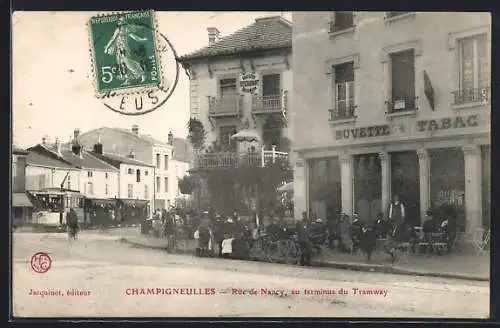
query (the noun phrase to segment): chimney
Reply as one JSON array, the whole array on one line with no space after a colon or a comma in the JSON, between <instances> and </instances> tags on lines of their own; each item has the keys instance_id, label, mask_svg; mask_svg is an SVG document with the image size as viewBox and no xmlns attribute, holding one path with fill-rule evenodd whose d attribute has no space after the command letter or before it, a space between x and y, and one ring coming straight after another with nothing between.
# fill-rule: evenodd
<instances>
[{"instance_id":1,"label":"chimney","mask_svg":"<svg viewBox=\"0 0 500 328\"><path fill-rule=\"evenodd\" d=\"M47 141L47 137L45 136L43 137L42 138L42 144L45 145Z\"/></svg>"},{"instance_id":2,"label":"chimney","mask_svg":"<svg viewBox=\"0 0 500 328\"><path fill-rule=\"evenodd\" d=\"M74 143L77 143L80 133L80 131L78 128L74 130Z\"/></svg>"},{"instance_id":3,"label":"chimney","mask_svg":"<svg viewBox=\"0 0 500 328\"><path fill-rule=\"evenodd\" d=\"M58 155L61 156L62 156L61 149L61 143L59 142L59 138L56 138L55 141L55 145L57 152Z\"/></svg>"},{"instance_id":4,"label":"chimney","mask_svg":"<svg viewBox=\"0 0 500 328\"><path fill-rule=\"evenodd\" d=\"M173 133L170 131L168 135L168 143L169 145L173 145L173 141L174 137L173 138Z\"/></svg>"},{"instance_id":5,"label":"chimney","mask_svg":"<svg viewBox=\"0 0 500 328\"><path fill-rule=\"evenodd\" d=\"M94 153L96 153L102 155L103 153L103 146L101 142L100 135L98 135L98 139L96 144L94 144L93 149Z\"/></svg>"},{"instance_id":6,"label":"chimney","mask_svg":"<svg viewBox=\"0 0 500 328\"><path fill-rule=\"evenodd\" d=\"M139 133L139 126L137 125L133 125L131 131L132 129L132 133L134 133L136 135L140 134Z\"/></svg>"},{"instance_id":7,"label":"chimney","mask_svg":"<svg viewBox=\"0 0 500 328\"><path fill-rule=\"evenodd\" d=\"M133 150L131 150L127 157L133 159L135 159L135 154Z\"/></svg>"},{"instance_id":8,"label":"chimney","mask_svg":"<svg viewBox=\"0 0 500 328\"><path fill-rule=\"evenodd\" d=\"M209 27L207 28L209 40L209 45L211 45L218 41L219 39L220 32L217 28L213 27Z\"/></svg>"},{"instance_id":9,"label":"chimney","mask_svg":"<svg viewBox=\"0 0 500 328\"><path fill-rule=\"evenodd\" d=\"M76 155L81 157L81 146L77 143L73 143L72 148L71 148L73 153Z\"/></svg>"},{"instance_id":10,"label":"chimney","mask_svg":"<svg viewBox=\"0 0 500 328\"><path fill-rule=\"evenodd\" d=\"M94 153L102 155L103 153L103 146L101 142L100 141L100 137L99 140L93 147L93 149Z\"/></svg>"}]
</instances>

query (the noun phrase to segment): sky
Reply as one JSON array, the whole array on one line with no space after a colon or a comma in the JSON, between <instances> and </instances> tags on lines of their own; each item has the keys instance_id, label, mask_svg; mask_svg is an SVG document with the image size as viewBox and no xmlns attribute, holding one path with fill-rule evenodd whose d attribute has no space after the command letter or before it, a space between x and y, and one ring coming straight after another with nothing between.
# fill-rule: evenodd
<instances>
[{"instance_id":1,"label":"sky","mask_svg":"<svg viewBox=\"0 0 500 328\"><path fill-rule=\"evenodd\" d=\"M184 71L180 71L179 81L175 90L164 106L148 114L137 116L128 116L116 113L105 107L101 101L95 97L92 80L88 33L86 24L89 18L101 12L15 12L12 17L12 113L13 145L26 148L40 142L43 136L47 136L52 142L56 138L64 142L69 140L75 128L79 128L82 132L103 126L129 128L133 125L139 125L141 133L148 134L161 140L166 140L170 130L177 137L185 138L187 134L187 122L189 118L189 81ZM223 37L253 23L256 18L281 15L291 21L291 13L271 12L157 12L159 29L171 42L179 56L186 54L208 45L207 27L217 27Z\"/></svg>"}]
</instances>

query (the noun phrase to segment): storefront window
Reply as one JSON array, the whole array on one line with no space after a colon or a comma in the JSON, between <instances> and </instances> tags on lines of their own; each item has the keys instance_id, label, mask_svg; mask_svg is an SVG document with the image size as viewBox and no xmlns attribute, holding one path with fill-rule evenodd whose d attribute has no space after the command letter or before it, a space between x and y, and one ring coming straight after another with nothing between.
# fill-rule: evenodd
<instances>
[{"instance_id":1,"label":"storefront window","mask_svg":"<svg viewBox=\"0 0 500 328\"><path fill-rule=\"evenodd\" d=\"M378 154L364 154L360 155L354 156L354 194L355 210L358 215L364 220L370 221L375 219L377 215L382 210L381 205L381 163Z\"/></svg>"},{"instance_id":2,"label":"storefront window","mask_svg":"<svg viewBox=\"0 0 500 328\"><path fill-rule=\"evenodd\" d=\"M399 152L391 153L391 187L392 195L397 195L405 207L406 221L413 225L420 225L420 194L419 171L419 165L417 153L414 151L409 151L407 152ZM388 204L384 204L384 206L388 206Z\"/></svg>"},{"instance_id":3,"label":"storefront window","mask_svg":"<svg viewBox=\"0 0 500 328\"><path fill-rule=\"evenodd\" d=\"M482 190L483 212L483 226L487 228L491 227L490 226L491 214L491 145L481 146L482 174Z\"/></svg>"},{"instance_id":4,"label":"storefront window","mask_svg":"<svg viewBox=\"0 0 500 328\"><path fill-rule=\"evenodd\" d=\"M460 148L449 148L445 149L437 149L429 152L430 158L430 175L431 203L434 211L439 211L445 204L453 205L458 214L457 221L457 227L461 232L465 231L465 168L463 152Z\"/></svg>"},{"instance_id":5,"label":"storefront window","mask_svg":"<svg viewBox=\"0 0 500 328\"><path fill-rule=\"evenodd\" d=\"M336 213L341 212L341 187L340 164L338 158L330 158L326 159L321 159L311 160L309 163L309 216L317 215L318 218L329 220L333 219Z\"/></svg>"}]
</instances>

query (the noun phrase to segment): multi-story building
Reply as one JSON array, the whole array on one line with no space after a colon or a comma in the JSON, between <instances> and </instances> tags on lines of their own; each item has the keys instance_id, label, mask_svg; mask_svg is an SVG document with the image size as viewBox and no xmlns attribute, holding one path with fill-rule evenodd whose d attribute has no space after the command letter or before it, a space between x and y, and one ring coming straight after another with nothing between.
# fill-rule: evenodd
<instances>
[{"instance_id":1,"label":"multi-story building","mask_svg":"<svg viewBox=\"0 0 500 328\"><path fill-rule=\"evenodd\" d=\"M458 227L472 233L489 221L490 193L490 79L491 17L489 13L431 12L294 12L293 60L295 80L292 113L294 147L301 160L296 163L294 186L296 217L304 210L325 217L340 210L348 214L355 212L368 219L387 210L392 195L397 194L407 208L407 217L418 224L426 209L453 202L462 213Z\"/></svg>"},{"instance_id":2,"label":"multi-story building","mask_svg":"<svg viewBox=\"0 0 500 328\"><path fill-rule=\"evenodd\" d=\"M155 196L154 194L155 172L155 168L153 165L142 162L135 159L135 155L132 153L125 157L111 153L106 152L101 143L96 143L91 154L95 157L111 165L119 170L118 189L118 193L117 198L121 200L124 204L128 199L133 201L140 200L144 200L149 208L149 217L152 217L153 209L150 205L154 203Z\"/></svg>"},{"instance_id":3,"label":"multi-story building","mask_svg":"<svg viewBox=\"0 0 500 328\"><path fill-rule=\"evenodd\" d=\"M253 129L260 135L261 139L265 138L264 130L277 128L271 124L273 119L285 117L290 101L290 93L292 85L291 54L292 24L281 16L257 19L250 25L222 38L217 28L208 28L208 46L181 57L180 61L188 73L190 80L190 116L202 122L207 133L205 143L207 148L215 142L224 150L236 150L236 144L231 140L231 136L237 133L240 128ZM263 140L264 143L274 143L278 146L279 140ZM287 128L283 125L283 135L288 136Z\"/></svg>"},{"instance_id":4,"label":"multi-story building","mask_svg":"<svg viewBox=\"0 0 500 328\"><path fill-rule=\"evenodd\" d=\"M279 152L287 152L288 128L286 122L286 113L291 102L292 74L291 61L292 39L292 24L281 16L256 19L253 23L229 35L221 37L218 29L214 27L208 28L208 46L181 57L180 60L190 79L190 117L202 123L206 136L204 149L196 154L191 171L195 173L213 169L220 169L236 166L246 159L250 159L254 163L261 166L266 156L272 157L273 144ZM236 142L230 137L243 130L258 137L259 144L250 145ZM248 156L248 150L255 151L256 156ZM263 147L268 153L262 152Z\"/></svg>"},{"instance_id":5,"label":"multi-story building","mask_svg":"<svg viewBox=\"0 0 500 328\"><path fill-rule=\"evenodd\" d=\"M25 193L26 187L26 169L28 152L22 149L14 148L12 151L12 201L12 219L15 224L27 221L31 215L30 210L33 206Z\"/></svg>"},{"instance_id":6,"label":"multi-story building","mask_svg":"<svg viewBox=\"0 0 500 328\"><path fill-rule=\"evenodd\" d=\"M127 156L133 151L136 160L155 166L154 175L155 182L154 187L151 191L155 196L154 208L168 208L169 205L173 205L178 194L178 180L181 179L183 174L189 170L190 160L190 151L188 143L183 139L175 138L171 132L167 142L163 142L144 134L139 133L139 126L134 125L130 131L125 129L104 127L85 132L80 135L78 139L85 149L92 149L94 145L99 141L106 147L106 151L122 156Z\"/></svg>"},{"instance_id":7,"label":"multi-story building","mask_svg":"<svg viewBox=\"0 0 500 328\"><path fill-rule=\"evenodd\" d=\"M94 157L78 143L79 131L75 129L74 139L70 147L62 145L58 140L52 145L45 143L39 144L29 148L30 155L28 157L27 180L30 184L28 190L39 190L49 188L64 188L78 191L87 198L113 198L118 196L118 170L109 164ZM34 159L39 160L39 162L33 162Z\"/></svg>"}]
</instances>

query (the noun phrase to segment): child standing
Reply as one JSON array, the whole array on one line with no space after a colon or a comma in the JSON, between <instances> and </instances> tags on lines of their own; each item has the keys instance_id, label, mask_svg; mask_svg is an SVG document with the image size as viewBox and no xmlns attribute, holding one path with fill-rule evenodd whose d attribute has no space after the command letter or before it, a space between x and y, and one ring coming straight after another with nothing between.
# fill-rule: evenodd
<instances>
[{"instance_id":1,"label":"child standing","mask_svg":"<svg viewBox=\"0 0 500 328\"><path fill-rule=\"evenodd\" d=\"M234 240L229 233L225 233L224 238L224 239L222 242L222 251L221 253L223 258L231 258L232 250L232 244L233 240Z\"/></svg>"}]
</instances>

